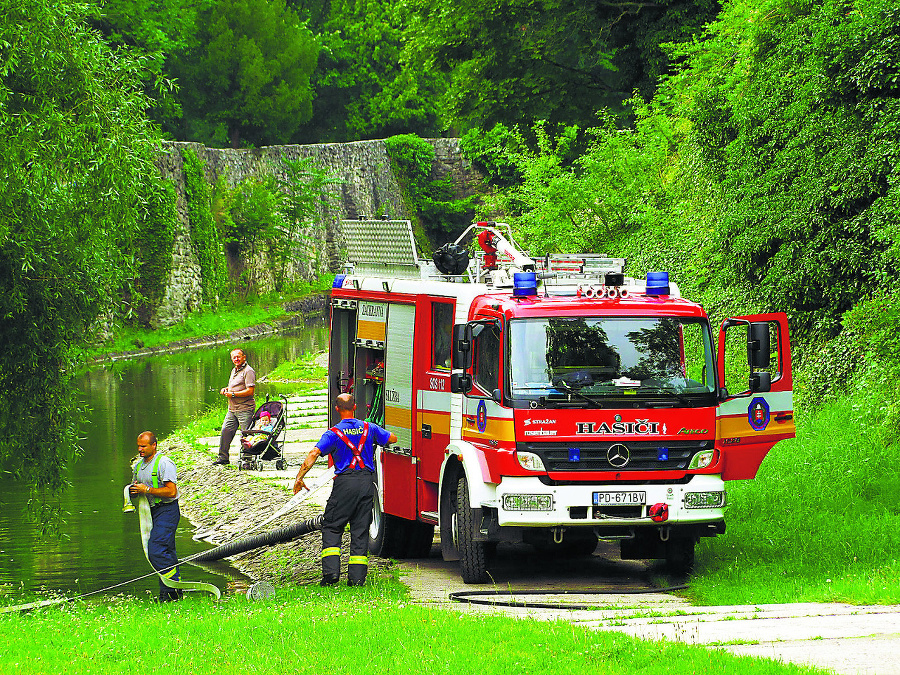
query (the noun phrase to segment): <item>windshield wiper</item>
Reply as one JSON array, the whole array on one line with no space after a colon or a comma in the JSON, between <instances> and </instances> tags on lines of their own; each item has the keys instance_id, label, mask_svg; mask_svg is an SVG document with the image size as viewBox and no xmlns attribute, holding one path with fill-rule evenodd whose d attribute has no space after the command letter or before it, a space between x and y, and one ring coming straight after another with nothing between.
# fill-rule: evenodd
<instances>
[{"instance_id":1,"label":"windshield wiper","mask_svg":"<svg viewBox=\"0 0 900 675\"><path fill-rule=\"evenodd\" d=\"M570 397L574 395L578 398L588 403L592 406L598 408L602 408L602 405L598 401L583 394L563 380L561 379L553 383L554 386L563 389Z\"/></svg>"},{"instance_id":2,"label":"windshield wiper","mask_svg":"<svg viewBox=\"0 0 900 675\"><path fill-rule=\"evenodd\" d=\"M658 387L645 387L641 386L638 391L645 392L650 392L655 390L655 393L667 394L672 396L679 402L688 407L695 407L700 402L689 399L684 395L670 388Z\"/></svg>"}]
</instances>

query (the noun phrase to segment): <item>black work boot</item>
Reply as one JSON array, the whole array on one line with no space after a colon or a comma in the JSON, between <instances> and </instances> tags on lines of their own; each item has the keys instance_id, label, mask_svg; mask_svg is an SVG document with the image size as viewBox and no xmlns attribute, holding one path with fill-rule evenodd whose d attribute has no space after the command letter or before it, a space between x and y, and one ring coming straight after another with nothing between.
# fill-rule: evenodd
<instances>
[{"instance_id":1,"label":"black work boot","mask_svg":"<svg viewBox=\"0 0 900 675\"><path fill-rule=\"evenodd\" d=\"M329 586L337 584L339 581L339 577L332 575L323 575L323 576L320 582L320 586Z\"/></svg>"}]
</instances>

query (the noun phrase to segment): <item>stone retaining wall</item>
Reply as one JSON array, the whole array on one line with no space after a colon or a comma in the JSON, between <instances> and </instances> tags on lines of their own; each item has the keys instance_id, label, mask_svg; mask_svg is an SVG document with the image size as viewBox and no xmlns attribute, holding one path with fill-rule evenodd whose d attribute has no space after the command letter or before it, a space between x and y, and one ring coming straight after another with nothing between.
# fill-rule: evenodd
<instances>
[{"instance_id":1,"label":"stone retaining wall","mask_svg":"<svg viewBox=\"0 0 900 675\"><path fill-rule=\"evenodd\" d=\"M174 324L199 307L202 301L200 267L191 243L191 227L184 186L182 151L191 148L204 165L207 179L213 185L221 176L231 187L248 178L278 172L282 159L311 159L341 182L328 188L332 203L319 208L318 218L302 233L304 242L302 251L285 271L285 283L312 279L323 273L337 271L342 263L342 237L340 223L342 219L388 214L391 218L409 218L382 139L348 143L278 146L239 150L210 148L194 143L172 142L164 144L158 163L163 176L173 181L176 188L178 225L173 255L173 264L165 296L151 318L151 324L156 327ZM472 194L482 181L481 177L462 156L457 138L427 139L434 146L436 155L431 178L437 179L449 176L459 198ZM251 251L237 261L230 261L229 273L233 278L243 274L256 292L265 293L274 287L276 270L267 251Z\"/></svg>"}]
</instances>

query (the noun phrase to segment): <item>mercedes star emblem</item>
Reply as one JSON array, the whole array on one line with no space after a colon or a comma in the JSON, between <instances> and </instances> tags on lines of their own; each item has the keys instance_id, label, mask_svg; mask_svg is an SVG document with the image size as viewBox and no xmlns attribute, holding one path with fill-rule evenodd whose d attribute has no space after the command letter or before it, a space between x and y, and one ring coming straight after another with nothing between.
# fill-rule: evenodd
<instances>
[{"instance_id":1,"label":"mercedes star emblem","mask_svg":"<svg viewBox=\"0 0 900 675\"><path fill-rule=\"evenodd\" d=\"M612 444L607 451L607 460L612 467L620 469L625 467L629 463L630 457L630 453L627 447L622 444Z\"/></svg>"}]
</instances>

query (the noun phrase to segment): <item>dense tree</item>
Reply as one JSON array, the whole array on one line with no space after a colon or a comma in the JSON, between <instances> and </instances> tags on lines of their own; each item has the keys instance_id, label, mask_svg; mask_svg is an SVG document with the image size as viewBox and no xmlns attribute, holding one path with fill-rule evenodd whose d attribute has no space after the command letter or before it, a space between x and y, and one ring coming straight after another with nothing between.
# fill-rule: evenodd
<instances>
[{"instance_id":1,"label":"dense tree","mask_svg":"<svg viewBox=\"0 0 900 675\"><path fill-rule=\"evenodd\" d=\"M309 79L315 67L319 48L318 42L309 29L282 0L217 0L199 12L194 44L175 60L172 72L179 79L181 100L185 115L185 126L182 137L214 145L227 143L236 148L244 142L260 145L286 142L311 115L313 94Z\"/></svg>"},{"instance_id":2,"label":"dense tree","mask_svg":"<svg viewBox=\"0 0 900 675\"><path fill-rule=\"evenodd\" d=\"M145 90L153 101L150 113L153 119L166 131L173 135L179 129L181 110L170 77L170 60L181 53L192 41L196 29L195 24L198 9L202 5L194 0L92 0L100 7L100 11L92 23L113 47L123 45L142 51L146 56ZM157 84L162 80L167 86L162 89Z\"/></svg>"},{"instance_id":3,"label":"dense tree","mask_svg":"<svg viewBox=\"0 0 900 675\"><path fill-rule=\"evenodd\" d=\"M659 76L667 72L668 62L661 43L688 40L716 15L720 4L715 0L660 0L656 2L621 2L617 0L476 0L463 4L450 0L411 0L415 15L409 30L409 55L422 69L449 71L452 82L444 102L450 119L474 126L491 127L495 122L531 124L537 120L590 126L597 110L607 105L616 108L637 88L648 99Z\"/></svg>"},{"instance_id":4,"label":"dense tree","mask_svg":"<svg viewBox=\"0 0 900 675\"><path fill-rule=\"evenodd\" d=\"M144 117L148 102L141 89L141 64L122 50L112 51L99 36L84 27L92 8L69 0L0 0L0 223L0 389L6 393L0 400L0 464L41 490L56 491L63 483L64 467L77 453L76 409L70 385L71 347L81 341L100 311L107 309L134 266L129 254L146 186L158 173L152 161L157 136Z\"/></svg>"},{"instance_id":5,"label":"dense tree","mask_svg":"<svg viewBox=\"0 0 900 675\"><path fill-rule=\"evenodd\" d=\"M301 142L335 142L388 137L396 134L413 133L423 136L439 135L441 131L439 109L440 96L446 88L446 76L432 70L408 67L401 59L405 28L410 19L407 4L372 0L337 0L329 3L314 2L298 3L298 12L310 17L310 26L321 37L322 50L313 79L315 94L312 119L301 129L297 138Z\"/></svg>"},{"instance_id":6,"label":"dense tree","mask_svg":"<svg viewBox=\"0 0 900 675\"><path fill-rule=\"evenodd\" d=\"M877 286L897 288L900 184L900 10L894 0L802 2L786 3L771 0L761 3L732 3L710 30L708 39L686 50L685 70L665 87L666 100L680 103L672 111L689 121L691 132L683 154L696 158L705 178L719 185L721 205L715 237L721 268L731 273L731 281L772 306L792 311L796 326L833 334L840 330L840 315Z\"/></svg>"}]
</instances>

